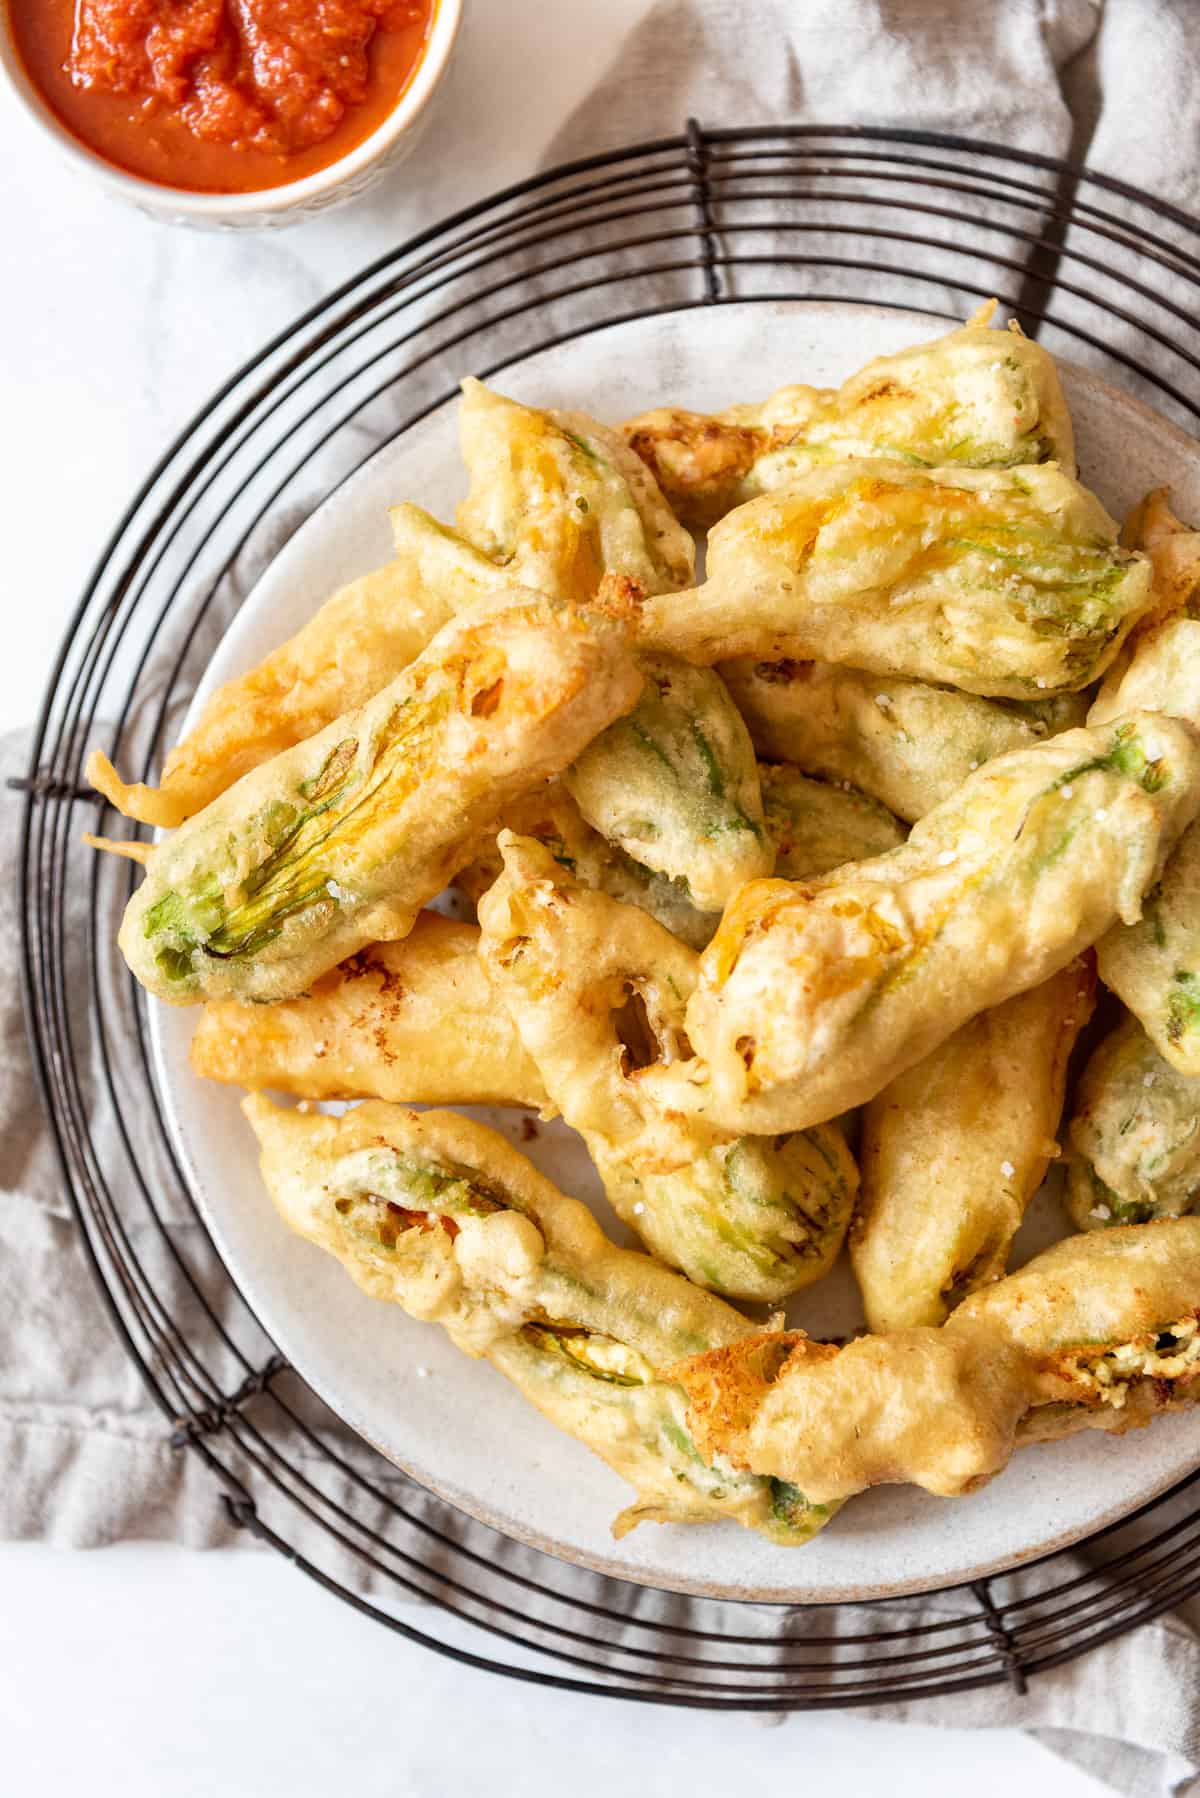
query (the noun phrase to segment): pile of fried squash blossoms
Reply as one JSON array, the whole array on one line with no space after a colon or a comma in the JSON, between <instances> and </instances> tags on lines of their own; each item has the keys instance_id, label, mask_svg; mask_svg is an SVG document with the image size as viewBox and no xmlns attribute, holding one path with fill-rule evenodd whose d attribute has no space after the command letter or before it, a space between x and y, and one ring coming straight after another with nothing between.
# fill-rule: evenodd
<instances>
[{"instance_id":1,"label":"pile of fried squash blossoms","mask_svg":"<svg viewBox=\"0 0 1200 1798\"><path fill-rule=\"evenodd\" d=\"M735 1520L784 1545L807 1542L852 1495L885 1480L964 1494L997 1474L1017 1446L1091 1429L1122 1431L1200 1396L1200 1105L1200 544L1157 490L1120 527L1076 477L1071 420L1051 357L988 309L945 337L872 362L834 391L799 385L711 416L665 407L612 429L580 413L531 409L467 380L460 415L469 490L452 528L407 502L393 509L394 560L332 596L296 636L213 696L153 787L126 786L98 753L89 778L123 815L160 828L157 843L95 841L145 862L119 935L127 965L158 1000L201 1008L191 1056L198 1076L243 1085L267 1188L284 1223L339 1260L363 1292L440 1327L626 1478L637 1496L615 1524ZM643 1247L619 1247L506 1138L449 1108L483 1103L558 1114L583 1137L612 1206ZM845 1344L783 1329L780 1306L826 1274L846 1246L868 1329ZM1073 1234L1009 1273L1014 1235L1054 1161ZM457 918L429 908L456 888ZM333 1116L311 1101L363 1101Z\"/></svg>"}]
</instances>

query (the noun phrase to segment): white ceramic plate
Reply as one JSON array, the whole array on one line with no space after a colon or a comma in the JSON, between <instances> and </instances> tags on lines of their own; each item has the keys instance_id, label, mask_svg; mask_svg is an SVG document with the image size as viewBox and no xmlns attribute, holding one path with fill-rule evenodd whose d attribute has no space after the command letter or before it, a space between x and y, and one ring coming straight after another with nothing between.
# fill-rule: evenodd
<instances>
[{"instance_id":1,"label":"white ceramic plate","mask_svg":"<svg viewBox=\"0 0 1200 1798\"><path fill-rule=\"evenodd\" d=\"M802 1603L895 1594L964 1581L1066 1545L1151 1499L1200 1462L1200 1414L1180 1414L1124 1440L1094 1435L1026 1451L982 1493L950 1502L904 1487L879 1488L856 1500L809 1547L788 1551L730 1524L699 1527L645 1525L616 1546L608 1524L630 1495L623 1483L583 1447L554 1430L491 1368L458 1355L439 1331L362 1296L333 1260L289 1234L277 1219L258 1180L254 1140L238 1109L239 1093L194 1079L186 1061L192 1014L155 1006L153 1032L157 1075L182 1164L226 1264L265 1326L295 1367L342 1418L415 1478L474 1516L521 1540L617 1577L707 1595ZM613 421L668 400L708 411L798 379L834 385L872 356L933 336L937 326L921 316L842 304L725 305L620 325L539 354L505 372L503 390L531 403L579 408ZM463 490L453 406L447 406L381 451L304 525L263 577L215 655L195 704L298 628L334 588L390 557L387 506L407 497L448 518ZM1083 476L1119 516L1150 486L1170 482L1184 515L1200 513L1200 447L1138 403L1088 374L1068 369L1063 374L1076 425ZM523 1147L562 1187L593 1203L617 1233L580 1140L558 1123ZM790 1318L816 1335L858 1328L862 1319L850 1277L841 1269L791 1307ZM1021 1232L1018 1260L1064 1233L1053 1193L1042 1192ZM519 1114L479 1112L485 1120L520 1140Z\"/></svg>"}]
</instances>

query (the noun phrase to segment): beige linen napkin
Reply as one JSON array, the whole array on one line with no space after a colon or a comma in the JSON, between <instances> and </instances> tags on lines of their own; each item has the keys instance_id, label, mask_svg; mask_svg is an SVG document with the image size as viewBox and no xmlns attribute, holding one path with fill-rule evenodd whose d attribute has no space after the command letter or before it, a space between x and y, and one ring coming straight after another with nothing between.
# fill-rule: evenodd
<instances>
[{"instance_id":1,"label":"beige linen napkin","mask_svg":"<svg viewBox=\"0 0 1200 1798\"><path fill-rule=\"evenodd\" d=\"M1110 0L1102 12L1088 0L806 0L656 0L554 140L548 162L679 129L690 114L713 125L779 121L864 123L952 131L1057 155L1090 154L1092 163L1189 205L1198 204L1195 150L1200 121L1196 52L1169 0ZM171 1423L154 1407L104 1314L63 1194L24 1048L17 985L17 935L11 882L0 904L0 1536L94 1547L128 1537L159 1537L205 1547L247 1544L197 1457L171 1446ZM1004 1688L935 1701L866 1710L863 1715L993 1727L1015 1723L1134 1798L1200 1792L1200 1640L1184 1618L1165 1618L1068 1666L1038 1676L1025 1697ZM175 1244L196 1267L198 1232L186 1206L173 1204L139 1230L137 1248L172 1310L197 1305L171 1252ZM386 1492L407 1492L406 1482L314 1404L305 1419L346 1462L345 1498L356 1469ZM14 868L20 802L8 795L0 803L0 858ZM878 1606L848 1621L858 1631L913 1623L914 1611ZM0 748L0 776L23 771L27 739L9 736ZM670 1624L677 1601L648 1593L635 1601L642 1614ZM89 947L82 919L72 935L79 994L85 993ZM792 1635L829 1633L833 1619L828 1611L789 1619ZM322 1536L321 1564L350 1584L365 1585L356 1559L331 1562ZM496 1550L511 1571L537 1573L536 1557L514 1544ZM151 1143L142 1169L151 1190L172 1190ZM929 288L927 304L953 312L962 302L950 286ZM922 1603L917 1621L950 1616L954 1601L935 1598ZM395 237L381 208L377 222L380 248ZM105 1110L98 1099L94 1120L104 1156ZM304 1534L296 1518L288 1536L303 1552ZM214 1268L209 1295L219 1308L221 1283ZM237 1387L240 1371L231 1359L225 1390ZM630 1604L627 1588L612 1588L614 1606ZM265 1338L256 1347L256 1365L270 1354ZM454 103L472 104L460 84Z\"/></svg>"}]
</instances>

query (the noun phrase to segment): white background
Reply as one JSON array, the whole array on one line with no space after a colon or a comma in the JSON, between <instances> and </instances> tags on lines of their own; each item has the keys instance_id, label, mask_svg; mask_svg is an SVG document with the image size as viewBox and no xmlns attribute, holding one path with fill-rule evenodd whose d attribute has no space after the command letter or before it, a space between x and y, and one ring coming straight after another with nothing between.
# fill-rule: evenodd
<instances>
[{"instance_id":1,"label":"white background","mask_svg":"<svg viewBox=\"0 0 1200 1798\"><path fill-rule=\"evenodd\" d=\"M1076 1798L1105 1789L1017 1733L898 1728L845 1716L791 1718L783 1725L545 1694L454 1667L388 1636L268 1555L208 1554L134 1544L85 1556L28 1545L0 1547L0 1793L170 1798L406 1794L440 1798L486 1782L488 1792L562 1791L576 1798L722 1793L775 1781L847 1792L1024 1794ZM6 728L31 719L57 641L86 571L117 514L155 456L220 380L288 319L389 244L456 205L529 173L647 0L477 0L444 106L415 158L364 203L282 234L224 237L180 231L115 207L67 167L9 101L0 104L0 215L7 254L0 295L5 397L0 417L0 489L4 497L4 654L0 661L0 720ZM538 106L508 104L536 67Z\"/></svg>"}]
</instances>

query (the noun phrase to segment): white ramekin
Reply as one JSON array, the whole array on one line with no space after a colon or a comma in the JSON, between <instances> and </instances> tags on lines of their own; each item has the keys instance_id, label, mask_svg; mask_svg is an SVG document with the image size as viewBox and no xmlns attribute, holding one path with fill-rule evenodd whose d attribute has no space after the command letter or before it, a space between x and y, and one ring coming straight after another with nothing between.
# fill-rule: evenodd
<instances>
[{"instance_id":1,"label":"white ramekin","mask_svg":"<svg viewBox=\"0 0 1200 1798\"><path fill-rule=\"evenodd\" d=\"M0 1L0 67L13 94L39 128L76 167L111 193L159 219L220 229L255 228L287 225L357 196L413 150L429 117L431 102L447 68L458 34L466 0L437 0L427 46L411 82L394 109L369 137L331 164L310 176L275 188L235 195L197 192L164 186L121 170L88 149L55 115L27 74L10 36L7 7Z\"/></svg>"}]
</instances>

